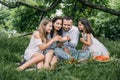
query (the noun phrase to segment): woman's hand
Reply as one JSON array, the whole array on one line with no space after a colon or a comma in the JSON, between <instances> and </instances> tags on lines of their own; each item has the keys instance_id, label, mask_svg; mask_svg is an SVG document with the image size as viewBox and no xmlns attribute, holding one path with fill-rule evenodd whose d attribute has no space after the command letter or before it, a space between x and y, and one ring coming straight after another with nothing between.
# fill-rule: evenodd
<instances>
[{"instance_id":1,"label":"woman's hand","mask_svg":"<svg viewBox=\"0 0 120 80\"><path fill-rule=\"evenodd\" d=\"M54 41L61 41L62 37L58 35L52 38Z\"/></svg>"},{"instance_id":2,"label":"woman's hand","mask_svg":"<svg viewBox=\"0 0 120 80\"><path fill-rule=\"evenodd\" d=\"M61 42L70 41L72 39L68 36L64 36L66 37L62 37L61 41L60 39Z\"/></svg>"},{"instance_id":3,"label":"woman's hand","mask_svg":"<svg viewBox=\"0 0 120 80\"><path fill-rule=\"evenodd\" d=\"M52 39L48 39L47 42L48 42Z\"/></svg>"}]
</instances>

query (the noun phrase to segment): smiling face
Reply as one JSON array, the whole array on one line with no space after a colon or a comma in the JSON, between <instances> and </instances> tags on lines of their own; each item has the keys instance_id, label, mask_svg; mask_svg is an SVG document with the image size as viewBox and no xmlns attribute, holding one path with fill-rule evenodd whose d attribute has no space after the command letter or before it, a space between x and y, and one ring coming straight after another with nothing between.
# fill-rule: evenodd
<instances>
[{"instance_id":1,"label":"smiling face","mask_svg":"<svg viewBox=\"0 0 120 80\"><path fill-rule=\"evenodd\" d=\"M72 20L68 20L64 19L63 22L63 28L65 32L66 30L66 32L70 30L72 27Z\"/></svg>"},{"instance_id":2,"label":"smiling face","mask_svg":"<svg viewBox=\"0 0 120 80\"><path fill-rule=\"evenodd\" d=\"M47 33L50 33L52 29L52 22L50 22L46 25L45 29Z\"/></svg>"},{"instance_id":3,"label":"smiling face","mask_svg":"<svg viewBox=\"0 0 120 80\"><path fill-rule=\"evenodd\" d=\"M61 19L57 19L59 20L55 20L57 21L53 23L54 29L58 31L59 30L62 28L62 20Z\"/></svg>"},{"instance_id":4,"label":"smiling face","mask_svg":"<svg viewBox=\"0 0 120 80\"><path fill-rule=\"evenodd\" d=\"M84 30L84 25L80 22L78 22L78 26L79 30L83 30L82 31Z\"/></svg>"}]
</instances>

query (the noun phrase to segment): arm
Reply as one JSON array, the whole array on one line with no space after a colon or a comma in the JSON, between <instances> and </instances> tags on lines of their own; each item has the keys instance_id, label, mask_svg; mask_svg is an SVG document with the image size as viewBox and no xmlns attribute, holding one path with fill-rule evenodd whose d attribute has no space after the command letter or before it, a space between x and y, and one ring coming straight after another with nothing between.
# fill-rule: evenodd
<instances>
[{"instance_id":1,"label":"arm","mask_svg":"<svg viewBox=\"0 0 120 80\"><path fill-rule=\"evenodd\" d=\"M69 40L68 39L69 36L64 36L66 37L62 37L59 41L57 45L58 47L62 47L64 42Z\"/></svg>"},{"instance_id":2,"label":"arm","mask_svg":"<svg viewBox=\"0 0 120 80\"><path fill-rule=\"evenodd\" d=\"M60 41L59 41L57 45L58 47L62 47L64 42L66 41L70 41L71 40L69 36L64 36L66 37L62 37Z\"/></svg>"},{"instance_id":3,"label":"arm","mask_svg":"<svg viewBox=\"0 0 120 80\"><path fill-rule=\"evenodd\" d=\"M80 41L85 45L90 46L91 44L91 35L89 34L87 34L87 40L84 40L84 38L80 38Z\"/></svg>"},{"instance_id":4,"label":"arm","mask_svg":"<svg viewBox=\"0 0 120 80\"><path fill-rule=\"evenodd\" d=\"M50 46L53 42L58 41L62 38L60 36L56 36L53 38L48 42L44 44L39 45L40 50L44 50ZM41 40L41 36L40 38L39 33L35 33L34 36L34 38L39 39Z\"/></svg>"},{"instance_id":5,"label":"arm","mask_svg":"<svg viewBox=\"0 0 120 80\"><path fill-rule=\"evenodd\" d=\"M76 47L78 43L79 33L78 28L75 32L74 30L70 36L71 40L69 42L72 47Z\"/></svg>"},{"instance_id":6,"label":"arm","mask_svg":"<svg viewBox=\"0 0 120 80\"><path fill-rule=\"evenodd\" d=\"M64 36L66 37L62 37L60 41L61 42L70 41L72 39L68 36Z\"/></svg>"}]
</instances>

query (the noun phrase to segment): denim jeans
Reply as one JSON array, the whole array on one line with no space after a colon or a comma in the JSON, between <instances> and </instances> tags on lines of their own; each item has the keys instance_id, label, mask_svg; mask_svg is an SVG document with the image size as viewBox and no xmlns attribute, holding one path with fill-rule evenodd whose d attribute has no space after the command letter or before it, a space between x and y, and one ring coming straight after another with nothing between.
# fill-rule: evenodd
<instances>
[{"instance_id":1,"label":"denim jeans","mask_svg":"<svg viewBox=\"0 0 120 80\"><path fill-rule=\"evenodd\" d=\"M91 58L92 56L90 50L79 50L77 51L78 55L78 59L80 60L81 59L86 60Z\"/></svg>"},{"instance_id":2,"label":"denim jeans","mask_svg":"<svg viewBox=\"0 0 120 80\"><path fill-rule=\"evenodd\" d=\"M63 48L55 48L54 51L55 55L60 59L67 60L71 58L71 55L70 55L63 50Z\"/></svg>"},{"instance_id":3,"label":"denim jeans","mask_svg":"<svg viewBox=\"0 0 120 80\"><path fill-rule=\"evenodd\" d=\"M63 48L55 48L54 51L55 55L59 58L57 59L68 60L72 58L77 59L75 60L82 59L89 59L91 56L91 54L89 50L82 51L80 50L73 50L69 51L71 52L71 55L70 55L63 50Z\"/></svg>"}]
</instances>

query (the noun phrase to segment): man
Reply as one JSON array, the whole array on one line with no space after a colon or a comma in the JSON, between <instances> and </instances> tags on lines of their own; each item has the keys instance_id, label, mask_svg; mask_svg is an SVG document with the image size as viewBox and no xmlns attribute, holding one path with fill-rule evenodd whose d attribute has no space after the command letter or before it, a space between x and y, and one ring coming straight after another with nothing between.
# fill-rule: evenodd
<instances>
[{"instance_id":1,"label":"man","mask_svg":"<svg viewBox=\"0 0 120 80\"><path fill-rule=\"evenodd\" d=\"M73 26L73 22L71 17L64 17L63 20L63 37L66 36L68 36L68 40L67 38L68 41L65 41L63 44L62 48L56 48L55 50L55 54L58 58L67 60L68 59L69 59L75 56L77 54L72 53L77 50L75 49L78 43L79 33L79 31L77 27ZM69 50L71 53L69 55ZM67 48L68 50L66 50Z\"/></svg>"}]
</instances>

